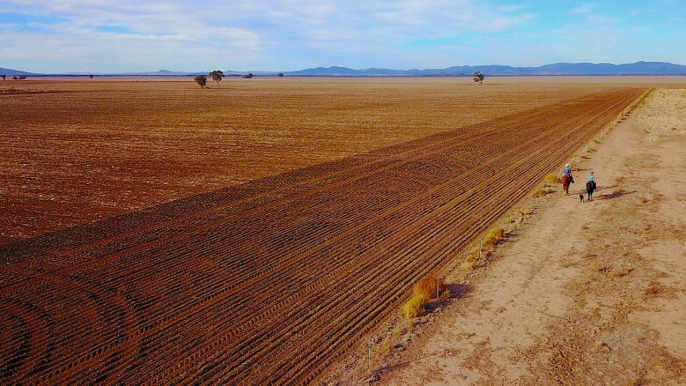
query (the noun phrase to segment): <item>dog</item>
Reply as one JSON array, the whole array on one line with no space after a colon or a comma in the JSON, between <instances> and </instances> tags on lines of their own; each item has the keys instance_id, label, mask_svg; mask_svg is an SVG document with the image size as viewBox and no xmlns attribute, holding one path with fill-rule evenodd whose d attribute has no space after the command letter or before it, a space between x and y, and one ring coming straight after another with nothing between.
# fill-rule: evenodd
<instances>
[{"instance_id":1,"label":"dog","mask_svg":"<svg viewBox=\"0 0 686 386\"><path fill-rule=\"evenodd\" d=\"M584 196L583 194L579 194L579 196L580 202L582 202L583 204L584 200Z\"/></svg>"}]
</instances>

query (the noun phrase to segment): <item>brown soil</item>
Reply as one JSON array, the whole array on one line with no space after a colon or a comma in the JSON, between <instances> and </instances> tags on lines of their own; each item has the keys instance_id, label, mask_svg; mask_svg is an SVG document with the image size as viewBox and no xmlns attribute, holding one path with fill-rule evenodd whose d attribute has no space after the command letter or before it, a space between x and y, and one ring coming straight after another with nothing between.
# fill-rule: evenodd
<instances>
[{"instance_id":1,"label":"brown soil","mask_svg":"<svg viewBox=\"0 0 686 386\"><path fill-rule=\"evenodd\" d=\"M1 82L0 100L0 244L20 240L73 226L128 213L162 203L334 160L569 99L605 90L618 89L622 85L585 81L565 82L494 79L481 87L464 78L418 79L310 79L294 78L226 79L218 86L212 83L209 89L201 90L189 77L182 81L150 81L146 79L97 79L91 80L57 79L31 79L20 82Z\"/></svg>"},{"instance_id":2,"label":"brown soil","mask_svg":"<svg viewBox=\"0 0 686 386\"><path fill-rule=\"evenodd\" d=\"M590 145L595 149L579 167L571 196L564 196L559 192L545 200L519 233L500 246L488 266L471 274L460 284L469 289L439 314L433 314L418 327L393 336L391 346L399 341L415 340L406 351L374 349L373 372L383 385L686 385L686 254L686 183L683 177L686 166L686 91L661 89L653 93L646 103L599 143ZM332 379L334 384L367 384L366 350L353 356L352 365L338 371ZM593 201L580 203L578 193L590 170L594 170L599 186Z\"/></svg>"},{"instance_id":3,"label":"brown soil","mask_svg":"<svg viewBox=\"0 0 686 386\"><path fill-rule=\"evenodd\" d=\"M9 383L73 384L95 382L148 383L283 384L310 383L398 309L411 283L428 274L442 269L539 183L543 177L624 112L644 91L639 88L622 88L595 93L327 163L184 199L124 216L0 246L0 301L3 311L0 316L0 376Z\"/></svg>"}]
</instances>

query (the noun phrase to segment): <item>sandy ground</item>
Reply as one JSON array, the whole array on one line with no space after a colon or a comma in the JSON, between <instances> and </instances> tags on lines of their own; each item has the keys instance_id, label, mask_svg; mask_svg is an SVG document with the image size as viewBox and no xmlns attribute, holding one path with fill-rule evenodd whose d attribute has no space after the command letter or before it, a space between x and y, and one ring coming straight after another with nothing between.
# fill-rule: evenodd
<instances>
[{"instance_id":1,"label":"sandy ground","mask_svg":"<svg viewBox=\"0 0 686 386\"><path fill-rule=\"evenodd\" d=\"M686 385L686 180L686 90L657 90L631 115L598 143L590 145L597 150L576 165L576 182L565 197L560 191L547 197L521 230L499 247L489 265L473 273L460 287L469 289L437 315L432 315L410 334L400 338L413 343L388 349L391 353L373 363L374 382L387 385ZM594 169L599 188L592 202L580 202L578 194L590 171ZM334 382L340 384L359 384L369 382L348 379Z\"/></svg>"}]
</instances>

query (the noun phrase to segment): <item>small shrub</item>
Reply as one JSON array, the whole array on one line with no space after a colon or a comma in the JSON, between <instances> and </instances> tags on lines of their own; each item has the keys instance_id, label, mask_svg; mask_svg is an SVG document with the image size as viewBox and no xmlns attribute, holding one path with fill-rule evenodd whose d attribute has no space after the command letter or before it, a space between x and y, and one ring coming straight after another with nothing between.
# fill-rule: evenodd
<instances>
[{"instance_id":1,"label":"small shrub","mask_svg":"<svg viewBox=\"0 0 686 386\"><path fill-rule=\"evenodd\" d=\"M498 242L504 238L505 233L503 227L495 227L488 232L484 239L484 248L488 249L493 247L498 244Z\"/></svg>"},{"instance_id":2,"label":"small shrub","mask_svg":"<svg viewBox=\"0 0 686 386\"><path fill-rule=\"evenodd\" d=\"M544 179L544 182L547 184L551 185L559 182L559 178L558 177L555 173L551 173L547 175L546 175Z\"/></svg>"},{"instance_id":3,"label":"small shrub","mask_svg":"<svg viewBox=\"0 0 686 386\"><path fill-rule=\"evenodd\" d=\"M555 190L549 187L542 187L540 188L539 188L532 193L532 197L536 198L541 197L554 192Z\"/></svg>"},{"instance_id":4,"label":"small shrub","mask_svg":"<svg viewBox=\"0 0 686 386\"><path fill-rule=\"evenodd\" d=\"M426 313L426 307L428 300L425 296L419 295L413 295L409 301L402 307L402 311L406 318L413 318L425 315Z\"/></svg>"},{"instance_id":5,"label":"small shrub","mask_svg":"<svg viewBox=\"0 0 686 386\"><path fill-rule=\"evenodd\" d=\"M443 286L443 279L438 279L432 276L421 279L413 288L413 296L423 296L428 300L435 299L438 291L439 293Z\"/></svg>"},{"instance_id":6,"label":"small shrub","mask_svg":"<svg viewBox=\"0 0 686 386\"><path fill-rule=\"evenodd\" d=\"M647 286L645 287L643 291L646 296L656 296L664 292L664 287L658 283L654 282L652 282Z\"/></svg>"}]
</instances>

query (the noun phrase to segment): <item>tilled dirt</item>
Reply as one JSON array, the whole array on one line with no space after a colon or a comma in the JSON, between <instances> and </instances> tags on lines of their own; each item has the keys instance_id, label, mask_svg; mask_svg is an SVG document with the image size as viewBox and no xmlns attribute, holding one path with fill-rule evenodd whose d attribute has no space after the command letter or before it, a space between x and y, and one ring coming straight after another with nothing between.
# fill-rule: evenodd
<instances>
[{"instance_id":1,"label":"tilled dirt","mask_svg":"<svg viewBox=\"0 0 686 386\"><path fill-rule=\"evenodd\" d=\"M686 184L682 175L686 167L686 93L682 90L657 90L634 113L599 144L594 143L587 159L577 166L576 181L567 197L558 192L543 203L518 234L502 244L489 265L471 275L463 282L471 290L413 332L414 341L408 350L377 359L375 369L382 385L686 385L686 225ZM592 169L600 186L592 202L580 202L581 186ZM334 382L342 384L361 384L364 376L351 371Z\"/></svg>"},{"instance_id":2,"label":"tilled dirt","mask_svg":"<svg viewBox=\"0 0 686 386\"><path fill-rule=\"evenodd\" d=\"M311 383L399 307L408 289L418 279L443 268L537 184L543 176L616 119L643 93L642 89L628 88L592 94L328 163L181 200L125 216L0 246L1 341L0 376L9 382L68 384L96 382L230 384L302 384ZM475 371L486 356L474 354ZM487 341L479 348L488 353Z\"/></svg>"}]
</instances>

